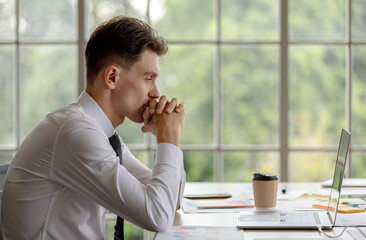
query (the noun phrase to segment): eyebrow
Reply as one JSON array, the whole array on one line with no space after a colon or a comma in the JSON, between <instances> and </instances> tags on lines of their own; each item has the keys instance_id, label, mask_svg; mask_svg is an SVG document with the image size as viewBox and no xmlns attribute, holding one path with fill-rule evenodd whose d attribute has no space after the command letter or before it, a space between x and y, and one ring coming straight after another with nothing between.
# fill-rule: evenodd
<instances>
[{"instance_id":1,"label":"eyebrow","mask_svg":"<svg viewBox=\"0 0 366 240\"><path fill-rule=\"evenodd\" d=\"M150 72L145 72L145 75L151 75L155 77L159 75L159 74L153 71L148 71Z\"/></svg>"}]
</instances>

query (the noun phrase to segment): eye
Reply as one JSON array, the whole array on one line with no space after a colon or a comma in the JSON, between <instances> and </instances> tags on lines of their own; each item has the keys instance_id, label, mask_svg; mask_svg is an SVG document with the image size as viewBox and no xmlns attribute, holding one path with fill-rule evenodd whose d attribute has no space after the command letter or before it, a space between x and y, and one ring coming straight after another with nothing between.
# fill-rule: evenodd
<instances>
[{"instance_id":1,"label":"eye","mask_svg":"<svg viewBox=\"0 0 366 240\"><path fill-rule=\"evenodd\" d=\"M146 80L151 81L155 79L155 77L151 75L149 76L148 77L147 75Z\"/></svg>"}]
</instances>

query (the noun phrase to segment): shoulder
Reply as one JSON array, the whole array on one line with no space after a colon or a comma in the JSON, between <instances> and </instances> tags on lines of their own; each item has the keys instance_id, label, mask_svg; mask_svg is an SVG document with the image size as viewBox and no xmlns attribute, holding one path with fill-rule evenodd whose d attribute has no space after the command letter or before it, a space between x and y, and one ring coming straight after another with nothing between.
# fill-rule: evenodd
<instances>
[{"instance_id":1,"label":"shoulder","mask_svg":"<svg viewBox=\"0 0 366 240\"><path fill-rule=\"evenodd\" d=\"M66 106L58 109L50 113L46 117L46 119L55 123L59 126L59 131L67 131L71 129L85 129L83 128L91 129L102 130L102 128L94 118L86 114L81 106L75 103Z\"/></svg>"},{"instance_id":2,"label":"shoulder","mask_svg":"<svg viewBox=\"0 0 366 240\"><path fill-rule=\"evenodd\" d=\"M58 109L53 112L48 114L46 117L48 121L53 122L58 126L57 139L58 143L62 142L67 145L75 144L75 146L79 146L92 140L107 139L106 135L103 130L102 126L92 117L84 112L81 106L77 104L71 104L71 105Z\"/></svg>"}]
</instances>

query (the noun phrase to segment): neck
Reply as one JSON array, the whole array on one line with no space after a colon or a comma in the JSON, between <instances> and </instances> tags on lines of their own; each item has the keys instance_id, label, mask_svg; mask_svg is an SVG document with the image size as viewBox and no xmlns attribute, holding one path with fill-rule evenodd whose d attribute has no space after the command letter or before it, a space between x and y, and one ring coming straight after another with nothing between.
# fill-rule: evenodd
<instances>
[{"instance_id":1,"label":"neck","mask_svg":"<svg viewBox=\"0 0 366 240\"><path fill-rule=\"evenodd\" d=\"M101 91L96 90L96 87L93 87L87 86L85 90L94 100L106 115L111 122L113 126L115 129L124 122L124 116L122 119L115 114L113 110L111 91L108 91L108 89L100 90Z\"/></svg>"}]
</instances>

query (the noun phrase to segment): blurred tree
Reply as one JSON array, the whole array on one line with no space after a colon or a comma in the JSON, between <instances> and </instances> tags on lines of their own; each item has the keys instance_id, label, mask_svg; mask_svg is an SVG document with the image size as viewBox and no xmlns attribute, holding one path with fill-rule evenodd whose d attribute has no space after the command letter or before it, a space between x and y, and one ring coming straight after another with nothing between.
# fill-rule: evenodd
<instances>
[{"instance_id":1,"label":"blurred tree","mask_svg":"<svg viewBox=\"0 0 366 240\"><path fill-rule=\"evenodd\" d=\"M321 1L315 0L289 0L289 29L289 39L294 40L345 40L346 36L346 0L325 0Z\"/></svg>"},{"instance_id":2,"label":"blurred tree","mask_svg":"<svg viewBox=\"0 0 366 240\"><path fill-rule=\"evenodd\" d=\"M13 65L15 58L14 59L15 49L13 46L0 46L0 64L1 68L0 75L0 126L2 126L0 129L0 144L15 144L15 134L14 118L15 114L13 106L14 102L15 89L14 78L14 65Z\"/></svg>"},{"instance_id":3,"label":"blurred tree","mask_svg":"<svg viewBox=\"0 0 366 240\"><path fill-rule=\"evenodd\" d=\"M341 128L345 126L345 47L325 47L321 46L294 46L290 48L289 55L289 140L290 146L311 146L334 145L338 143Z\"/></svg>"},{"instance_id":4,"label":"blurred tree","mask_svg":"<svg viewBox=\"0 0 366 240\"><path fill-rule=\"evenodd\" d=\"M223 95L223 142L226 144L277 144L279 133L279 81L278 77L279 65L278 61L279 57L279 50L277 46L267 46L243 47L225 46L222 50L222 61L223 65L222 69Z\"/></svg>"},{"instance_id":5,"label":"blurred tree","mask_svg":"<svg viewBox=\"0 0 366 240\"><path fill-rule=\"evenodd\" d=\"M76 46L72 45L45 45L41 46L29 46L21 48L21 99L21 120L22 134L23 138L28 135L31 130L48 112L68 104L75 100L77 96L77 72L76 68L77 64Z\"/></svg>"}]
</instances>

